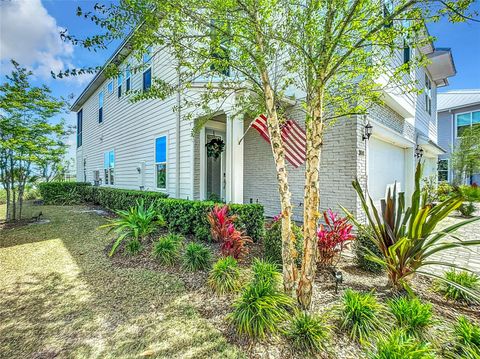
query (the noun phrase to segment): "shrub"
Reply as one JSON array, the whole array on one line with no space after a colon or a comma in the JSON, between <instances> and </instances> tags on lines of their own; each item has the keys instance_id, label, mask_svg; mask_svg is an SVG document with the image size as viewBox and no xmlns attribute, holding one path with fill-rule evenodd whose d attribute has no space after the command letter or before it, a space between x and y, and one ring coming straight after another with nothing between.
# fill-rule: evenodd
<instances>
[{"instance_id":1,"label":"shrub","mask_svg":"<svg viewBox=\"0 0 480 359\"><path fill-rule=\"evenodd\" d=\"M383 266L376 262L369 260L367 256L371 253L380 258L384 258L381 252L372 240L373 232L372 234L373 229L368 226L364 228L359 228L357 236L355 241L354 248L356 264L361 268L370 272L375 273L379 273L383 271Z\"/></svg>"},{"instance_id":2,"label":"shrub","mask_svg":"<svg viewBox=\"0 0 480 359\"><path fill-rule=\"evenodd\" d=\"M138 201L136 206L132 207L127 211L119 210L115 211L119 218L112 219L108 224L99 227L102 228L109 228L109 232L113 231L117 234L117 238L112 247L109 254L111 257L125 238L134 239L142 239L155 231L160 226L164 225L163 219L154 208L154 203L151 203L149 207L145 207L143 199Z\"/></svg>"},{"instance_id":3,"label":"shrub","mask_svg":"<svg viewBox=\"0 0 480 359\"><path fill-rule=\"evenodd\" d=\"M57 205L69 205L82 203L84 200L84 191L87 187L91 186L90 183L74 182L44 182L39 184L39 188L40 194L46 204Z\"/></svg>"},{"instance_id":4,"label":"shrub","mask_svg":"<svg viewBox=\"0 0 480 359\"><path fill-rule=\"evenodd\" d=\"M220 207L216 205L212 211L207 216L209 222L211 227L211 235L214 241L221 243L221 251L223 256L231 256L236 259L241 259L248 253L248 249L245 244L253 241L242 232L237 230L234 223L237 217L233 215L232 216L228 215L228 206Z\"/></svg>"},{"instance_id":5,"label":"shrub","mask_svg":"<svg viewBox=\"0 0 480 359\"><path fill-rule=\"evenodd\" d=\"M282 264L282 245L281 230L282 222L279 215L270 223L266 227L264 242L264 257L269 261L278 264L280 267ZM303 248L303 234L301 228L292 222L292 231L295 237L295 248L297 252L297 256L296 263L299 267L301 260Z\"/></svg>"},{"instance_id":6,"label":"shrub","mask_svg":"<svg viewBox=\"0 0 480 359\"><path fill-rule=\"evenodd\" d=\"M281 282L282 275L278 270L277 264L269 262L268 261L255 258L252 265L252 271L253 275L252 282L255 285L260 284L264 284L265 286L269 286L273 288L278 288Z\"/></svg>"},{"instance_id":7,"label":"shrub","mask_svg":"<svg viewBox=\"0 0 480 359\"><path fill-rule=\"evenodd\" d=\"M317 230L318 260L319 264L323 266L331 266L335 257L355 238L351 233L353 226L348 223L348 218L342 218L336 213L329 209L323 213L325 225L321 224Z\"/></svg>"},{"instance_id":8,"label":"shrub","mask_svg":"<svg viewBox=\"0 0 480 359\"><path fill-rule=\"evenodd\" d=\"M437 189L437 198L440 202L445 200L454 193L455 189L454 188L450 183L443 181L438 184Z\"/></svg>"},{"instance_id":9,"label":"shrub","mask_svg":"<svg viewBox=\"0 0 480 359\"><path fill-rule=\"evenodd\" d=\"M311 315L305 312L297 312L290 322L286 329L285 334L294 350L310 354L311 355L319 354L327 351L327 346L330 340L330 328L326 323L325 319L317 315Z\"/></svg>"},{"instance_id":10,"label":"shrub","mask_svg":"<svg viewBox=\"0 0 480 359\"><path fill-rule=\"evenodd\" d=\"M395 329L390 334L379 334L376 344L366 356L370 359L433 359L436 357L434 352L428 344L420 341L414 337L411 336L399 329Z\"/></svg>"},{"instance_id":11,"label":"shrub","mask_svg":"<svg viewBox=\"0 0 480 359\"><path fill-rule=\"evenodd\" d=\"M387 303L391 313L393 314L396 319L397 323L407 334L412 335L421 336L426 328L433 324L432 315L432 305L429 303L422 303L418 298L411 298L399 297L389 301Z\"/></svg>"},{"instance_id":12,"label":"shrub","mask_svg":"<svg viewBox=\"0 0 480 359\"><path fill-rule=\"evenodd\" d=\"M453 269L444 273L444 280L438 280L435 282L434 289L443 294L445 298L457 301L463 301L467 303L473 303L478 302L477 297L471 292L480 290L480 277L474 273L463 271L458 272Z\"/></svg>"},{"instance_id":13,"label":"shrub","mask_svg":"<svg viewBox=\"0 0 480 359\"><path fill-rule=\"evenodd\" d=\"M185 251L183 258L183 264L186 269L190 271L205 270L210 266L212 256L210 250L202 244L192 242L187 245Z\"/></svg>"},{"instance_id":14,"label":"shrub","mask_svg":"<svg viewBox=\"0 0 480 359\"><path fill-rule=\"evenodd\" d=\"M352 339L362 341L370 335L374 331L381 328L382 325L383 309L372 293L362 293L348 289L344 293L339 311L341 323L341 328L348 330Z\"/></svg>"},{"instance_id":15,"label":"shrub","mask_svg":"<svg viewBox=\"0 0 480 359\"><path fill-rule=\"evenodd\" d=\"M460 191L467 201L474 202L480 202L480 186L474 184L470 186L462 186L460 187Z\"/></svg>"},{"instance_id":16,"label":"shrub","mask_svg":"<svg viewBox=\"0 0 480 359\"><path fill-rule=\"evenodd\" d=\"M125 248L126 252L131 255L135 255L141 252L143 248L143 247L139 239L135 238L131 239L126 243Z\"/></svg>"},{"instance_id":17,"label":"shrub","mask_svg":"<svg viewBox=\"0 0 480 359\"><path fill-rule=\"evenodd\" d=\"M463 203L458 209L462 216L465 217L471 217L476 210L476 207L473 202L469 202L467 203Z\"/></svg>"},{"instance_id":18,"label":"shrub","mask_svg":"<svg viewBox=\"0 0 480 359\"><path fill-rule=\"evenodd\" d=\"M293 308L293 299L283 293L264 283L261 282L257 283L252 283L246 287L240 297L233 303L233 312L228 315L228 319L236 329L238 334L242 335L246 335L252 338L259 339L264 338L267 333L273 333L277 331L280 324L287 319L289 315L288 311Z\"/></svg>"},{"instance_id":19,"label":"shrub","mask_svg":"<svg viewBox=\"0 0 480 359\"><path fill-rule=\"evenodd\" d=\"M218 294L223 294L234 291L238 289L240 284L239 277L240 279L240 272L237 261L231 257L220 258L214 265L210 272L208 282L209 286Z\"/></svg>"},{"instance_id":20,"label":"shrub","mask_svg":"<svg viewBox=\"0 0 480 359\"><path fill-rule=\"evenodd\" d=\"M209 242L212 240L210 232L207 227L203 226L197 226L194 231L195 238L200 241Z\"/></svg>"},{"instance_id":21,"label":"shrub","mask_svg":"<svg viewBox=\"0 0 480 359\"><path fill-rule=\"evenodd\" d=\"M480 325L477 324L469 320L464 316L460 316L453 327L453 332L454 346L452 351L448 357L455 358L472 359L476 359L480 358Z\"/></svg>"},{"instance_id":22,"label":"shrub","mask_svg":"<svg viewBox=\"0 0 480 359\"><path fill-rule=\"evenodd\" d=\"M162 237L154 243L152 253L153 257L160 261L163 264L170 265L174 264L179 255L179 248L184 238L175 234L169 234Z\"/></svg>"}]
</instances>

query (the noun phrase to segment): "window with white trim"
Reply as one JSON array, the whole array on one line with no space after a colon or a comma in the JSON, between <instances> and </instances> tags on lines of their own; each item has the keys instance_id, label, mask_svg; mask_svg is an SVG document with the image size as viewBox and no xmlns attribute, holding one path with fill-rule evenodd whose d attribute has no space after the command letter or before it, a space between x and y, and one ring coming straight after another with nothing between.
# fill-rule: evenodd
<instances>
[{"instance_id":1,"label":"window with white trim","mask_svg":"<svg viewBox=\"0 0 480 359\"><path fill-rule=\"evenodd\" d=\"M108 83L107 88L108 90L108 94L112 94L113 92L113 80L112 80Z\"/></svg>"},{"instance_id":2,"label":"window with white trim","mask_svg":"<svg viewBox=\"0 0 480 359\"><path fill-rule=\"evenodd\" d=\"M475 111L471 112L464 113L458 114L456 114L456 131L457 137L461 137L464 131L469 128L476 128L480 127L480 111Z\"/></svg>"},{"instance_id":3,"label":"window with white trim","mask_svg":"<svg viewBox=\"0 0 480 359\"><path fill-rule=\"evenodd\" d=\"M77 112L77 148L81 147L82 146L83 124L83 109L81 109L81 110Z\"/></svg>"},{"instance_id":4,"label":"window with white trim","mask_svg":"<svg viewBox=\"0 0 480 359\"><path fill-rule=\"evenodd\" d=\"M449 180L449 160L447 159L441 159L439 160L438 161L437 167L438 173L438 181L440 182Z\"/></svg>"},{"instance_id":5,"label":"window with white trim","mask_svg":"<svg viewBox=\"0 0 480 359\"><path fill-rule=\"evenodd\" d=\"M151 87L152 79L152 69L151 65L152 55L152 47L148 47L147 52L143 54L143 63L146 67L143 72L143 90L144 92L148 91Z\"/></svg>"},{"instance_id":6,"label":"window with white trim","mask_svg":"<svg viewBox=\"0 0 480 359\"><path fill-rule=\"evenodd\" d=\"M424 90L425 94L425 109L427 113L431 115L432 109L432 86L431 81L427 74L425 72L425 86Z\"/></svg>"},{"instance_id":7,"label":"window with white trim","mask_svg":"<svg viewBox=\"0 0 480 359\"><path fill-rule=\"evenodd\" d=\"M122 87L123 77L122 73L120 73L117 78L117 97L120 98L122 94Z\"/></svg>"},{"instance_id":8,"label":"window with white trim","mask_svg":"<svg viewBox=\"0 0 480 359\"><path fill-rule=\"evenodd\" d=\"M103 122L103 111L104 95L103 91L100 91L98 97L99 101L98 118L98 122L101 123Z\"/></svg>"},{"instance_id":9,"label":"window with white trim","mask_svg":"<svg viewBox=\"0 0 480 359\"><path fill-rule=\"evenodd\" d=\"M115 159L115 155L113 150L109 151L104 153L104 174L105 184L115 185L114 184L114 175Z\"/></svg>"},{"instance_id":10,"label":"window with white trim","mask_svg":"<svg viewBox=\"0 0 480 359\"><path fill-rule=\"evenodd\" d=\"M130 91L131 87L131 74L130 65L128 65L127 64L125 73L126 83L126 92Z\"/></svg>"},{"instance_id":11,"label":"window with white trim","mask_svg":"<svg viewBox=\"0 0 480 359\"><path fill-rule=\"evenodd\" d=\"M155 164L156 186L157 189L166 189L167 187L167 136L165 135L155 139Z\"/></svg>"}]
</instances>

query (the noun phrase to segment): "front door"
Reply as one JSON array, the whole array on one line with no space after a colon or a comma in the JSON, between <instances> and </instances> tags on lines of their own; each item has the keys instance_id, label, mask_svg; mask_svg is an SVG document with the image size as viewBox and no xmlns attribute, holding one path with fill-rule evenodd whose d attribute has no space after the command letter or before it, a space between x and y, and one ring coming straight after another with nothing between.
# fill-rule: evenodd
<instances>
[{"instance_id":1,"label":"front door","mask_svg":"<svg viewBox=\"0 0 480 359\"><path fill-rule=\"evenodd\" d=\"M208 200L225 201L226 173L226 159L225 152L226 148L225 147L220 156L216 158L207 154L205 150L206 162L206 196ZM222 139L225 143L225 132L215 131L207 128L205 132L206 136L206 145L213 139Z\"/></svg>"}]
</instances>

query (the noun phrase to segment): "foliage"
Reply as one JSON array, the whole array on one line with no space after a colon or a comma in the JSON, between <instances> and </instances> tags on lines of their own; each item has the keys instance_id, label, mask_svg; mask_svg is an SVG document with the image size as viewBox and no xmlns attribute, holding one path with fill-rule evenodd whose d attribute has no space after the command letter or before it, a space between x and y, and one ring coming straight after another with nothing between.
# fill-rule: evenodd
<instances>
[{"instance_id":1,"label":"foliage","mask_svg":"<svg viewBox=\"0 0 480 359\"><path fill-rule=\"evenodd\" d=\"M191 242L186 247L185 252L183 256L183 262L184 268L190 271L206 270L211 266L212 255L209 249L205 246L199 243Z\"/></svg>"},{"instance_id":2,"label":"foliage","mask_svg":"<svg viewBox=\"0 0 480 359\"><path fill-rule=\"evenodd\" d=\"M303 311L298 311L290 321L286 329L285 334L286 338L289 340L290 344L295 351L312 355L317 355L328 351L328 345L330 341L331 328L326 323L325 318L318 315L312 315Z\"/></svg>"},{"instance_id":3,"label":"foliage","mask_svg":"<svg viewBox=\"0 0 480 359\"><path fill-rule=\"evenodd\" d=\"M480 172L480 148L478 145L480 142L480 129L477 125L470 128L465 128L462 132L461 137L459 137L455 146L454 147L450 157L451 166L454 172L454 182L458 185L468 183L474 174Z\"/></svg>"},{"instance_id":4,"label":"foliage","mask_svg":"<svg viewBox=\"0 0 480 359\"><path fill-rule=\"evenodd\" d=\"M455 187L453 187L450 183L443 181L445 182L440 182L437 187L437 192L436 192L438 200L440 201L444 201L450 197L455 191Z\"/></svg>"},{"instance_id":5,"label":"foliage","mask_svg":"<svg viewBox=\"0 0 480 359\"><path fill-rule=\"evenodd\" d=\"M425 204L434 204L438 199L438 195L437 186L438 188L437 179L437 174L433 174L429 176L422 179L422 196L425 196Z\"/></svg>"},{"instance_id":6,"label":"foliage","mask_svg":"<svg viewBox=\"0 0 480 359\"><path fill-rule=\"evenodd\" d=\"M372 261L368 259L368 254L373 253L382 259L382 254L378 248L371 239L370 237L373 236L373 230L369 225L363 228L359 228L356 238L354 246L355 258L356 264L361 268L370 272L375 273L379 273L383 271L383 266L376 262Z\"/></svg>"},{"instance_id":7,"label":"foliage","mask_svg":"<svg viewBox=\"0 0 480 359\"><path fill-rule=\"evenodd\" d=\"M331 266L336 255L342 252L343 250L355 237L351 232L353 227L352 225L348 224L348 218L342 218L336 213L335 213L330 209L323 213L323 217L326 225L321 224L317 231L318 259L319 263L324 266Z\"/></svg>"},{"instance_id":8,"label":"foliage","mask_svg":"<svg viewBox=\"0 0 480 359\"><path fill-rule=\"evenodd\" d=\"M180 236L175 234L169 234L159 238L153 245L152 255L163 264L168 265L173 265L178 257L179 253L180 246L184 239Z\"/></svg>"},{"instance_id":9,"label":"foliage","mask_svg":"<svg viewBox=\"0 0 480 359\"><path fill-rule=\"evenodd\" d=\"M474 184L470 186L460 186L459 189L460 191L467 201L474 202L480 202L480 186Z\"/></svg>"},{"instance_id":10,"label":"foliage","mask_svg":"<svg viewBox=\"0 0 480 359\"><path fill-rule=\"evenodd\" d=\"M229 210L227 205L220 207L217 204L212 211L207 216L209 222L211 227L211 234L214 241L221 243L222 256L231 256L236 259L241 259L248 253L248 249L245 244L253 241L242 232L236 229L235 228L235 221L237 217L234 215L228 215Z\"/></svg>"},{"instance_id":11,"label":"foliage","mask_svg":"<svg viewBox=\"0 0 480 359\"><path fill-rule=\"evenodd\" d=\"M71 187L80 186L76 189L81 195L78 203L92 203L113 210L125 210L135 205L138 200L143 199L146 205L155 202L156 209L162 216L168 225L168 229L172 232L190 234L210 232L210 225L206 218L208 213L214 208L215 203L207 201L195 201L179 199L164 198L168 196L161 192L154 192L134 190L126 190L114 188L91 186L83 184L76 184L64 185L57 182L43 183L43 198L51 204L62 204L55 202L61 199ZM264 213L263 206L259 204L229 204L229 215L236 215L235 226L244 230L255 242L264 236Z\"/></svg>"},{"instance_id":12,"label":"foliage","mask_svg":"<svg viewBox=\"0 0 480 359\"><path fill-rule=\"evenodd\" d=\"M462 204L458 209L458 210L464 218L465 217L470 217L475 213L476 209L476 207L473 202L470 202L466 203L462 203Z\"/></svg>"},{"instance_id":13,"label":"foliage","mask_svg":"<svg viewBox=\"0 0 480 359\"><path fill-rule=\"evenodd\" d=\"M194 231L195 238L200 241L209 242L213 241L212 240L210 231L204 226L197 226Z\"/></svg>"},{"instance_id":14,"label":"foliage","mask_svg":"<svg viewBox=\"0 0 480 359\"><path fill-rule=\"evenodd\" d=\"M445 280L437 280L434 286L435 290L443 294L445 298L457 301L463 301L467 303L474 303L479 301L476 296L472 296L470 292L466 292L461 288L466 288L472 291L480 291L480 277L474 273L463 271L459 272L453 269L444 273Z\"/></svg>"},{"instance_id":15,"label":"foliage","mask_svg":"<svg viewBox=\"0 0 480 359\"><path fill-rule=\"evenodd\" d=\"M236 329L238 334L245 335L255 339L263 339L267 333L275 333L278 329L280 324L289 317L288 311L293 309L293 299L282 292L263 282L255 282L248 285L243 291L240 297L233 303L233 312L228 315L228 319Z\"/></svg>"},{"instance_id":16,"label":"foliage","mask_svg":"<svg viewBox=\"0 0 480 359\"><path fill-rule=\"evenodd\" d=\"M133 238L129 240L128 240L125 246L125 249L128 254L132 255L136 255L140 253L142 251L143 247L139 239L137 238Z\"/></svg>"},{"instance_id":17,"label":"foliage","mask_svg":"<svg viewBox=\"0 0 480 359\"><path fill-rule=\"evenodd\" d=\"M282 222L278 216L277 218L267 225L266 226L264 241L263 240L264 257L269 261L278 264L280 267L282 264L282 236L281 232ZM303 234L301 228L292 222L291 225L293 234L295 238L294 246L296 251L298 255L296 259L296 265L299 266L301 265L302 252L303 248Z\"/></svg>"},{"instance_id":18,"label":"foliage","mask_svg":"<svg viewBox=\"0 0 480 359\"><path fill-rule=\"evenodd\" d=\"M40 194L46 204L69 205L82 203L84 199L84 188L91 185L90 183L74 182L43 182L39 184L39 188Z\"/></svg>"},{"instance_id":19,"label":"foliage","mask_svg":"<svg viewBox=\"0 0 480 359\"><path fill-rule=\"evenodd\" d=\"M426 329L433 324L432 313L432 305L429 303L423 303L417 298L398 297L387 302L390 311L396 319L398 326L404 330L407 334L421 337Z\"/></svg>"},{"instance_id":20,"label":"foliage","mask_svg":"<svg viewBox=\"0 0 480 359\"><path fill-rule=\"evenodd\" d=\"M220 258L213 266L212 270L210 272L208 282L209 286L218 294L223 294L235 291L239 288L240 284L240 272L237 261L232 257L229 256L224 258Z\"/></svg>"},{"instance_id":21,"label":"foliage","mask_svg":"<svg viewBox=\"0 0 480 359\"><path fill-rule=\"evenodd\" d=\"M384 312L384 310L375 297L373 293L361 293L347 288L342 298L342 302L339 308L339 313L341 324L341 328L348 330L350 337L361 342L375 331L382 328L382 319Z\"/></svg>"},{"instance_id":22,"label":"foliage","mask_svg":"<svg viewBox=\"0 0 480 359\"><path fill-rule=\"evenodd\" d=\"M372 242L376 245L382 254L383 258L371 253L367 258L381 264L386 270L390 284L397 290L404 288L410 290L407 280L415 273L421 273L427 276L442 278L434 273L423 271L421 267L432 264L455 267L454 264L430 260L431 255L451 248L472 246L480 244L480 240L468 240L462 241L451 234L461 227L480 219L480 217L460 222L443 229L439 232L435 232L436 225L460 206L463 200L461 195L455 194L440 202L433 207L425 203L425 196L421 197L420 181L422 170L421 162L418 162L415 174L415 188L411 200L411 206L407 208L404 193L396 193L396 183L393 189L388 191L387 198L381 201L381 213L379 214L371 197L365 194L358 180L353 181L353 186L359 196L369 224L373 230ZM359 228L364 228L363 224L356 220L344 207L343 209ZM445 242L444 239L448 236L456 240L455 242Z\"/></svg>"},{"instance_id":23,"label":"foliage","mask_svg":"<svg viewBox=\"0 0 480 359\"><path fill-rule=\"evenodd\" d=\"M0 183L6 192L6 220L12 220L21 219L23 203L26 186L34 183L43 173L42 169L45 163L61 161L67 150L66 138L69 133L63 119L53 124L52 119L66 112L67 104L64 99L55 98L47 86L36 87L31 84L33 73L12 60L13 69L10 75L6 75L6 82L0 86Z\"/></svg>"},{"instance_id":24,"label":"foliage","mask_svg":"<svg viewBox=\"0 0 480 359\"><path fill-rule=\"evenodd\" d=\"M109 255L112 256L124 239L142 239L154 232L159 227L164 226L165 222L155 209L155 203L151 203L149 207L146 207L143 198L137 202L136 206L132 207L128 210L117 210L115 212L118 217L110 220L108 224L101 226L101 228L109 228L108 234L112 231L116 233L117 237L110 251Z\"/></svg>"},{"instance_id":25,"label":"foliage","mask_svg":"<svg viewBox=\"0 0 480 359\"><path fill-rule=\"evenodd\" d=\"M379 334L376 344L367 356L370 359L432 359L436 358L435 354L429 344L422 342L399 329L395 329L387 334Z\"/></svg>"},{"instance_id":26,"label":"foliage","mask_svg":"<svg viewBox=\"0 0 480 359\"><path fill-rule=\"evenodd\" d=\"M480 325L479 325L468 319L464 316L460 316L453 327L453 349L451 353L449 353L448 358L477 359L480 357Z\"/></svg>"},{"instance_id":27,"label":"foliage","mask_svg":"<svg viewBox=\"0 0 480 359\"><path fill-rule=\"evenodd\" d=\"M269 261L255 258L252 265L252 275L253 273L252 283L255 285L261 284L275 288L279 288L281 281L281 275L278 269L278 265Z\"/></svg>"}]
</instances>

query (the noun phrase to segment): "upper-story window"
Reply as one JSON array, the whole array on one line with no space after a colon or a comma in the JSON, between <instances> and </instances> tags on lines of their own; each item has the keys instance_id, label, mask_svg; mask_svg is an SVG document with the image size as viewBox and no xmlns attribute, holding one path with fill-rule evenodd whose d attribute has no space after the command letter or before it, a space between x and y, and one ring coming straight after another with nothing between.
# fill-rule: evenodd
<instances>
[{"instance_id":1,"label":"upper-story window","mask_svg":"<svg viewBox=\"0 0 480 359\"><path fill-rule=\"evenodd\" d=\"M457 137L461 137L465 130L469 128L480 128L480 111L475 111L471 112L463 113L456 115L456 129Z\"/></svg>"},{"instance_id":2,"label":"upper-story window","mask_svg":"<svg viewBox=\"0 0 480 359\"><path fill-rule=\"evenodd\" d=\"M156 184L157 189L166 189L167 185L167 136L162 136L155 139L155 162Z\"/></svg>"},{"instance_id":3,"label":"upper-story window","mask_svg":"<svg viewBox=\"0 0 480 359\"><path fill-rule=\"evenodd\" d=\"M392 0L384 0L383 5L383 14L384 18L388 18L392 13L394 8L394 5ZM388 20L390 21L386 21L384 25L385 28L389 28L393 27L393 20Z\"/></svg>"},{"instance_id":4,"label":"upper-story window","mask_svg":"<svg viewBox=\"0 0 480 359\"><path fill-rule=\"evenodd\" d=\"M99 102L98 117L98 122L101 123L103 122L103 109L104 99L104 95L103 91L100 91L98 97Z\"/></svg>"},{"instance_id":5,"label":"upper-story window","mask_svg":"<svg viewBox=\"0 0 480 359\"><path fill-rule=\"evenodd\" d=\"M211 20L211 51L212 63L209 69L225 76L230 76L229 55L230 54L229 47L230 40L228 35L229 33L229 24L223 21Z\"/></svg>"},{"instance_id":6,"label":"upper-story window","mask_svg":"<svg viewBox=\"0 0 480 359\"><path fill-rule=\"evenodd\" d=\"M143 54L143 63L146 68L144 69L143 76L143 91L147 91L151 88L152 76L152 69L151 65L152 55L152 49L150 46L147 50L147 52Z\"/></svg>"},{"instance_id":7,"label":"upper-story window","mask_svg":"<svg viewBox=\"0 0 480 359\"><path fill-rule=\"evenodd\" d=\"M113 84L113 80L112 80L108 83L107 87L108 91L108 94L112 94L113 92L113 88L114 88Z\"/></svg>"},{"instance_id":8,"label":"upper-story window","mask_svg":"<svg viewBox=\"0 0 480 359\"><path fill-rule=\"evenodd\" d=\"M448 159L442 159L438 160L438 167L437 165L438 171L438 181L440 182L449 180L449 163Z\"/></svg>"},{"instance_id":9,"label":"upper-story window","mask_svg":"<svg viewBox=\"0 0 480 359\"><path fill-rule=\"evenodd\" d=\"M122 87L123 77L122 73L120 73L117 78L117 94L118 98L120 98L122 94Z\"/></svg>"},{"instance_id":10,"label":"upper-story window","mask_svg":"<svg viewBox=\"0 0 480 359\"><path fill-rule=\"evenodd\" d=\"M105 184L108 184L113 185L114 183L114 175L115 159L115 155L113 150L109 151L104 153L104 170Z\"/></svg>"},{"instance_id":11,"label":"upper-story window","mask_svg":"<svg viewBox=\"0 0 480 359\"><path fill-rule=\"evenodd\" d=\"M128 65L127 64L125 73L126 83L126 92L130 91L131 87L131 74L130 65Z\"/></svg>"},{"instance_id":12,"label":"upper-story window","mask_svg":"<svg viewBox=\"0 0 480 359\"><path fill-rule=\"evenodd\" d=\"M77 148L82 146L82 141L83 123L83 109L81 109L81 110L77 112Z\"/></svg>"},{"instance_id":13,"label":"upper-story window","mask_svg":"<svg viewBox=\"0 0 480 359\"><path fill-rule=\"evenodd\" d=\"M425 86L424 90L425 94L425 109L427 113L431 115L432 111L432 86L431 81L427 74L425 74Z\"/></svg>"}]
</instances>

